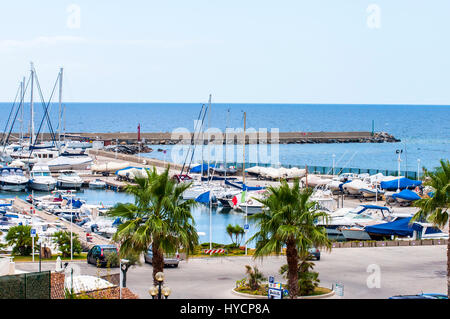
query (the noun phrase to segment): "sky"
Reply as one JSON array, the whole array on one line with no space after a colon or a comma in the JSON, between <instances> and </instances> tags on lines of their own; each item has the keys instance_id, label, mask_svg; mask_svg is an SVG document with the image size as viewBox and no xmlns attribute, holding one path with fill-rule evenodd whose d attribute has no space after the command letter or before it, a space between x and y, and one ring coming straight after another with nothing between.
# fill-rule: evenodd
<instances>
[{"instance_id":1,"label":"sky","mask_svg":"<svg viewBox=\"0 0 450 319\"><path fill-rule=\"evenodd\" d=\"M312 0L308 1L294 0L192 0L188 1L110 0L39 0L17 0L0 2L0 102L12 102L21 78L29 75L30 62L33 61L45 96L49 96L60 67L64 67L63 100L69 102L206 102L210 93L216 103L311 103L352 104L433 104L450 105L450 42L448 38L450 27L450 1L446 0Z\"/></svg>"}]
</instances>

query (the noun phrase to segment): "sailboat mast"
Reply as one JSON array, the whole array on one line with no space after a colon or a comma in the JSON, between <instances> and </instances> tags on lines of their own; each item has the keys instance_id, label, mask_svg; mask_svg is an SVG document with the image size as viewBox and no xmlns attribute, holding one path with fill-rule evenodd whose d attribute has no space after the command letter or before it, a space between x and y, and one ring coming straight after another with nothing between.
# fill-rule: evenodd
<instances>
[{"instance_id":1,"label":"sailboat mast","mask_svg":"<svg viewBox=\"0 0 450 319\"><path fill-rule=\"evenodd\" d=\"M208 154L208 158L207 173L208 183L209 185L210 171L210 134L209 131L207 135L208 142L207 146ZM211 127L211 120L210 116L211 112L211 93L209 96L208 119L208 132Z\"/></svg>"},{"instance_id":2,"label":"sailboat mast","mask_svg":"<svg viewBox=\"0 0 450 319\"><path fill-rule=\"evenodd\" d=\"M244 123L243 140L243 174L243 184L245 184L245 147L246 143L245 139L246 125L246 112L244 112Z\"/></svg>"},{"instance_id":3,"label":"sailboat mast","mask_svg":"<svg viewBox=\"0 0 450 319\"><path fill-rule=\"evenodd\" d=\"M21 83L21 93L20 112L21 112L20 119L20 136L19 143L22 144L23 142L23 125L24 113L23 109L24 107L25 89L25 77L23 77L23 79Z\"/></svg>"},{"instance_id":4,"label":"sailboat mast","mask_svg":"<svg viewBox=\"0 0 450 319\"><path fill-rule=\"evenodd\" d=\"M59 147L57 148L61 149L61 126L62 100L62 90L63 72L63 68L60 68L59 81L59 116L58 133L58 137Z\"/></svg>"},{"instance_id":5,"label":"sailboat mast","mask_svg":"<svg viewBox=\"0 0 450 319\"><path fill-rule=\"evenodd\" d=\"M227 131L228 127L229 115L230 109L228 109L227 112L226 122L225 135L225 152L224 167L225 171L224 169L225 180L226 180L227 174L227 147L228 149L227 140Z\"/></svg>"},{"instance_id":6,"label":"sailboat mast","mask_svg":"<svg viewBox=\"0 0 450 319\"><path fill-rule=\"evenodd\" d=\"M30 112L31 110L30 119L30 146L34 144L35 140L34 133L34 111L33 98L34 78L34 66L32 61L31 64L31 86L30 97Z\"/></svg>"}]
</instances>

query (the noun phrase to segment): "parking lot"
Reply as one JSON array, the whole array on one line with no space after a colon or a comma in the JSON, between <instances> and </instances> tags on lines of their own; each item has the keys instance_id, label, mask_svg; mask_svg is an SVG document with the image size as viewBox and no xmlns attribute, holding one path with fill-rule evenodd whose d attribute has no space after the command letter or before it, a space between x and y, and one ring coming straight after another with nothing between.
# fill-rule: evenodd
<instances>
[{"instance_id":1,"label":"parking lot","mask_svg":"<svg viewBox=\"0 0 450 319\"><path fill-rule=\"evenodd\" d=\"M319 272L320 285L331 288L332 284L338 282L344 285L344 298L385 298L398 294L411 294L423 292L446 293L447 288L446 275L446 246L434 246L358 248L343 248L335 249L331 253L323 252L321 260L316 262L315 270ZM286 257L266 257L261 261L246 257L194 258L180 262L179 268L165 268L166 283L172 290L171 298L208 299L235 298L242 298L230 293L236 281L245 277L245 264L257 265L265 276L274 276L276 280L283 280L278 273L280 266L286 263ZM129 269L127 276L127 287L142 298L150 298L148 290L152 283L152 267L149 263ZM117 273L118 269L99 269L84 262L73 262L75 273L79 271L82 275L104 275L108 272ZM17 263L15 268L27 271L38 271L38 263ZM42 263L42 270L54 270L54 263ZM342 298L336 296L332 298Z\"/></svg>"}]
</instances>

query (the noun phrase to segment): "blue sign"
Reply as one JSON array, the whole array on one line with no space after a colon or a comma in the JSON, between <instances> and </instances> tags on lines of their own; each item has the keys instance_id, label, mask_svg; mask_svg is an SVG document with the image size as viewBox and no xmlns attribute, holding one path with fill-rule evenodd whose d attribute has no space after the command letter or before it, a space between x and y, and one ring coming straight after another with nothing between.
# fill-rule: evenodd
<instances>
[{"instance_id":1,"label":"blue sign","mask_svg":"<svg viewBox=\"0 0 450 319\"><path fill-rule=\"evenodd\" d=\"M269 276L269 283L274 283L274 277L273 276Z\"/></svg>"},{"instance_id":2,"label":"blue sign","mask_svg":"<svg viewBox=\"0 0 450 319\"><path fill-rule=\"evenodd\" d=\"M30 233L31 237L35 237L36 235L36 229L31 229Z\"/></svg>"},{"instance_id":3,"label":"blue sign","mask_svg":"<svg viewBox=\"0 0 450 319\"><path fill-rule=\"evenodd\" d=\"M245 230L249 229L249 224L245 224L244 227Z\"/></svg>"}]
</instances>

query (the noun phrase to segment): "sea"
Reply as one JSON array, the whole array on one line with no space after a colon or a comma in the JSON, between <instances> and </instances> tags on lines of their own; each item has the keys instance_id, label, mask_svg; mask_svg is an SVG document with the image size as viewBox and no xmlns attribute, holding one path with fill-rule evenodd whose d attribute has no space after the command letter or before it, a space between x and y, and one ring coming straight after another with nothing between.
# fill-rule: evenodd
<instances>
[{"instance_id":1,"label":"sea","mask_svg":"<svg viewBox=\"0 0 450 319\"><path fill-rule=\"evenodd\" d=\"M204 128L216 128L223 131L227 128L244 128L244 111L246 115L246 129L287 132L291 131L308 132L333 131L385 131L402 141L397 143L353 143L331 144L286 144L267 147L267 152L277 154L276 159L270 164L298 166L317 166L336 167L388 170L398 170L398 155L397 150L401 150L400 159L401 171L416 171L424 167L431 169L439 165L439 159L450 159L450 105L396 105L296 104L236 104L217 103L213 101L204 118ZM176 130L194 131L195 124L204 103L65 103L65 113L61 118L61 130L68 132L136 132L139 123L142 132L172 132ZM244 225L245 217L242 213L213 208L211 215L207 206L200 206L192 211L199 231L207 234L200 237L201 242L209 242L209 218L213 218L212 242L225 243L232 242L224 230L229 223ZM133 200L126 194L107 191L84 190L79 196L91 203L105 202L111 204ZM187 157L174 146L152 145L153 151L142 156L182 163ZM11 111L13 103L0 103L0 129L9 132L8 119L10 124L16 118L12 131L20 131L21 112ZM49 132L48 122L43 120L44 107L39 104L36 108L35 123L36 131ZM58 131L58 104L50 104L49 112L52 130ZM227 155L227 162L240 162L242 157L242 147L236 146L233 153L234 158L229 158L230 150L222 152ZM195 149L194 158L206 160L209 156L205 147L201 149ZM29 111L26 104L22 122L25 131L28 131ZM246 152L246 161L255 162L251 150L247 145ZM257 155L256 163L263 163L268 158L262 159ZM250 222L249 237L255 230ZM3 192L0 197L12 196Z\"/></svg>"}]
</instances>

